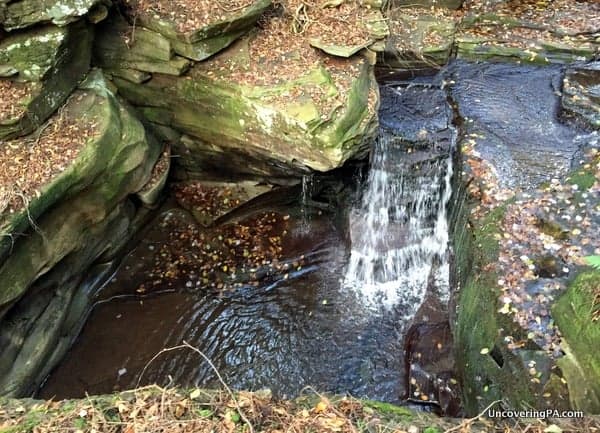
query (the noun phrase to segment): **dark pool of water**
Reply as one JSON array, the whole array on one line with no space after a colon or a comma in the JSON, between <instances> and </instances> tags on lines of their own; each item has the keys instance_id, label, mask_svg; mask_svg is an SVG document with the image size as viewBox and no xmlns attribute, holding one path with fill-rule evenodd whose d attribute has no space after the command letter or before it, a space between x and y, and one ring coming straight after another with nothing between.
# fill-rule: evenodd
<instances>
[{"instance_id":1,"label":"dark pool of water","mask_svg":"<svg viewBox=\"0 0 600 433\"><path fill-rule=\"evenodd\" d=\"M178 345L185 341L202 351L212 362L230 387L241 389L270 388L277 396L295 396L305 387L312 386L322 391L347 392L359 396L397 402L403 392L402 310L365 308L355 292L341 288L340 280L348 253L343 228L336 227L334 216L328 212L314 213L308 222L299 216L291 218L283 244L283 256L293 261L304 255L304 266L268 279L257 286L245 285L226 290L189 289L184 279L169 288L167 293L135 293L140 274L149 271L149 246L155 251L169 229L164 223L164 217L158 219L140 244L124 262L111 283L105 288L74 347L48 380L40 392L41 397L78 397L88 393L104 393L150 383L190 386L219 386L215 372L198 354L186 349L163 353L151 361L162 349ZM301 215L299 206L286 210L291 214ZM186 217L177 211L168 221Z\"/></svg>"}]
</instances>

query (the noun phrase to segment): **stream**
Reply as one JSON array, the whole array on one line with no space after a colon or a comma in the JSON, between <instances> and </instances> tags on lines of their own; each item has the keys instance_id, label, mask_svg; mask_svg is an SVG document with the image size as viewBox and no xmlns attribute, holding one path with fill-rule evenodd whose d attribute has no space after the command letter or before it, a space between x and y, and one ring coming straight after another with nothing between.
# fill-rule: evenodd
<instances>
[{"instance_id":1,"label":"stream","mask_svg":"<svg viewBox=\"0 0 600 433\"><path fill-rule=\"evenodd\" d=\"M434 406L449 414L460 414L460 396L455 384L448 302L452 295L448 245L448 211L456 169L453 165L458 136L451 99L458 102L469 132L487 135L481 149L511 163L500 167L502 181L511 186L534 184L545 170L566 171L577 149L575 133L539 107L556 105L555 85L559 70L506 66L457 64L435 76L381 84L380 134L372 145L369 174L362 176L358 167L337 173L307 177L296 187L266 192L208 227L198 225L192 214L169 199L96 298L95 305L74 346L38 392L41 398L67 398L115 391L147 384L220 387L215 368L231 388L257 390L268 387L277 397L295 397L307 388L396 403L407 400ZM265 226L277 256L267 256L258 269L241 269L222 284L207 280L192 259L184 270L164 284L146 284L162 256L179 262L205 254L201 242L179 244L179 239L210 239L256 225ZM535 165L517 144L529 141L540 142ZM199 350L211 360L212 366L190 348L163 351L185 342ZM515 91L507 96L506 85ZM448 82L460 83L447 89ZM228 273L227 265L217 262Z\"/></svg>"}]
</instances>

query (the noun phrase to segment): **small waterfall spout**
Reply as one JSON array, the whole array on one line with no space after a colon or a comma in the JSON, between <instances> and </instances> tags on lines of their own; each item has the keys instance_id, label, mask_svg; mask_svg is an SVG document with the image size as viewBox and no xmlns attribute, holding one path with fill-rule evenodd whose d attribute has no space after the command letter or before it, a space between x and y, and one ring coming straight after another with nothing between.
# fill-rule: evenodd
<instances>
[{"instance_id":1,"label":"small waterfall spout","mask_svg":"<svg viewBox=\"0 0 600 433\"><path fill-rule=\"evenodd\" d=\"M360 206L351 211L350 222L351 254L345 277L345 286L355 288L371 305L380 301L389 307L402 303L408 314L414 314L422 302L429 283L433 277L438 289L448 286L448 270L447 261L448 239L447 207L451 194L452 158L448 155L437 155L432 158L421 158L400 148L392 136L382 134L378 139L373 149L370 172Z\"/></svg>"},{"instance_id":2,"label":"small waterfall spout","mask_svg":"<svg viewBox=\"0 0 600 433\"><path fill-rule=\"evenodd\" d=\"M309 213L309 202L312 196L313 184L313 174L309 175L303 175L301 183L302 188L301 197L301 204L302 226L303 231L308 231L309 229L310 218Z\"/></svg>"}]
</instances>

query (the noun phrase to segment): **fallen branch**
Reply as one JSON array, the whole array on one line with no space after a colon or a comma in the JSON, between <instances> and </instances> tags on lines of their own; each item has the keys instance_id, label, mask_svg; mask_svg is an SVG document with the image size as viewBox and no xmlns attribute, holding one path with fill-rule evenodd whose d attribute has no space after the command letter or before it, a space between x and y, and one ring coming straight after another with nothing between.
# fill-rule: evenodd
<instances>
[{"instance_id":1,"label":"fallen branch","mask_svg":"<svg viewBox=\"0 0 600 433\"><path fill-rule=\"evenodd\" d=\"M144 367L138 379L136 388L139 388L142 378L150 364L162 354L182 349L188 349L193 351L200 355L209 365L216 375L219 381L223 386L236 406L236 409L244 423L248 426L250 433L254 433L254 428L249 420L242 410L237 399L232 391L226 383L218 370L210 359L201 351L184 340L181 345L163 349L153 356Z\"/></svg>"}]
</instances>

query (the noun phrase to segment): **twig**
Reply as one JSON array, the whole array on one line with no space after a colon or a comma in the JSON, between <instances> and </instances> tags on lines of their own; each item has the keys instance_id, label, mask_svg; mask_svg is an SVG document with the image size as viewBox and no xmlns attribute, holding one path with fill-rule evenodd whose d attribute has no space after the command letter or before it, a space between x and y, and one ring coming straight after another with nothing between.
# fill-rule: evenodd
<instances>
[{"instance_id":1,"label":"twig","mask_svg":"<svg viewBox=\"0 0 600 433\"><path fill-rule=\"evenodd\" d=\"M241 418L249 428L250 433L254 433L254 429L251 423L242 410L233 392L226 383L216 367L208 357L201 351L184 340L182 345L162 349L149 360L142 370L138 379L136 388L138 388L144 374L151 363L164 353L165 353L182 349L188 349L193 351L200 355L209 365L216 375L220 383L222 384L234 403Z\"/></svg>"},{"instance_id":2,"label":"twig","mask_svg":"<svg viewBox=\"0 0 600 433\"><path fill-rule=\"evenodd\" d=\"M491 403L480 413L476 416L472 418L467 419L457 426L451 428L444 431L446 432L443 433L450 433L469 426L474 422L479 420L489 409L498 403L502 402L502 400L496 400Z\"/></svg>"}]
</instances>

